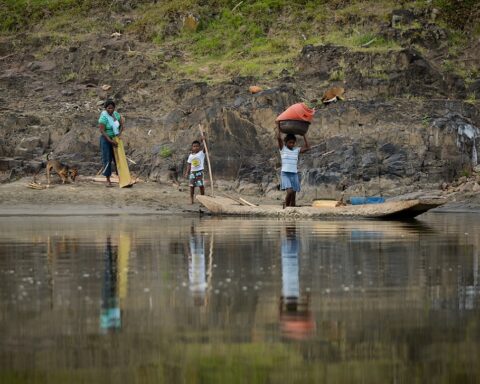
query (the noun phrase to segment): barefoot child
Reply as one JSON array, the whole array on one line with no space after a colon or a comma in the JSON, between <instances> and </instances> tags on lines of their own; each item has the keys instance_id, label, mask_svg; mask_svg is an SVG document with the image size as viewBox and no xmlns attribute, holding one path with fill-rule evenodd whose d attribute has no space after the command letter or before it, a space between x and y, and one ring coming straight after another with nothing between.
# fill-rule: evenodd
<instances>
[{"instance_id":1,"label":"barefoot child","mask_svg":"<svg viewBox=\"0 0 480 384\"><path fill-rule=\"evenodd\" d=\"M310 148L306 136L303 134L304 142L303 147L295 147L296 141L295 135L291 134L287 134L283 141L282 139L279 125L277 125L277 139L282 161L281 176L281 189L286 190L285 207L294 207L296 203L296 192L300 192L300 184L298 174L297 166L299 154L308 151Z\"/></svg>"},{"instance_id":2,"label":"barefoot child","mask_svg":"<svg viewBox=\"0 0 480 384\"><path fill-rule=\"evenodd\" d=\"M194 191L195 187L199 187L201 195L204 195L204 186L203 175L205 155L203 148L198 140L194 140L192 144L191 151L187 161L188 165L185 174L186 178L188 174L189 181L191 204L194 204ZM203 142L206 137L202 136L201 138Z\"/></svg>"}]
</instances>

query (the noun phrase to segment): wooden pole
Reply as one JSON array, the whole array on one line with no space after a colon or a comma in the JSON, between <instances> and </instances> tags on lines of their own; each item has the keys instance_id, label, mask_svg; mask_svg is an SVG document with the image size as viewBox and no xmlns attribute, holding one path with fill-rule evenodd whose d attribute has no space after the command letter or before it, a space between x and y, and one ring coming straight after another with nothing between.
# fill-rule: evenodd
<instances>
[{"instance_id":1,"label":"wooden pole","mask_svg":"<svg viewBox=\"0 0 480 384\"><path fill-rule=\"evenodd\" d=\"M209 174L211 187L212 197L214 197L213 178L211 167L211 161L210 163L209 153L206 141L204 139L204 133L203 128L201 124L198 125L198 126L202 136L202 139L205 150L206 155L208 164Z\"/></svg>"}]
</instances>

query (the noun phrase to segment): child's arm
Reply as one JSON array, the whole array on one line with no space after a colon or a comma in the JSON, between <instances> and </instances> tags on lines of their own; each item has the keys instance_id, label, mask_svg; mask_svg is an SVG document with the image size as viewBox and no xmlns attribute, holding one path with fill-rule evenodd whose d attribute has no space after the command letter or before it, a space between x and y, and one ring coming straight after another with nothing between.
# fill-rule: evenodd
<instances>
[{"instance_id":1,"label":"child's arm","mask_svg":"<svg viewBox=\"0 0 480 384\"><path fill-rule=\"evenodd\" d=\"M300 150L300 153L304 153L310 150L310 146L307 140L307 138L305 134L303 135L304 143L304 144Z\"/></svg>"},{"instance_id":2,"label":"child's arm","mask_svg":"<svg viewBox=\"0 0 480 384\"><path fill-rule=\"evenodd\" d=\"M282 150L284 145L281 135L279 124L279 122L277 122L277 136L276 136L278 144L279 149Z\"/></svg>"}]
</instances>

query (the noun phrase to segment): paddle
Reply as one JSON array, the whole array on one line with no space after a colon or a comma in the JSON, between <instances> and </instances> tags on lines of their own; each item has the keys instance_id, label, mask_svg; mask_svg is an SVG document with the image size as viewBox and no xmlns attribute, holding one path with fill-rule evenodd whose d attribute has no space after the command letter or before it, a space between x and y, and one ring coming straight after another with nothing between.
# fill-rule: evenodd
<instances>
[{"instance_id":1,"label":"paddle","mask_svg":"<svg viewBox=\"0 0 480 384\"><path fill-rule=\"evenodd\" d=\"M204 146L207 159L209 172L210 181L212 193L212 197L214 197L213 178L211 167L211 161L210 163L209 153L208 149L207 144L204 138L204 133L203 128L201 124L198 125L198 126L201 133L203 144Z\"/></svg>"}]
</instances>

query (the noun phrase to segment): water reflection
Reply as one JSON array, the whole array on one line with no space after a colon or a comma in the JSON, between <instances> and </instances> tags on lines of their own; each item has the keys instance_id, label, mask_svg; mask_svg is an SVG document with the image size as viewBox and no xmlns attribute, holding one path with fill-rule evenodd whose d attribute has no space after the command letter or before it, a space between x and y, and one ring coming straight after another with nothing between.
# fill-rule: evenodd
<instances>
[{"instance_id":1,"label":"water reflection","mask_svg":"<svg viewBox=\"0 0 480 384\"><path fill-rule=\"evenodd\" d=\"M480 307L479 274L480 225L477 216L433 215L418 223L355 221L301 221L169 218L17 218L0 220L0 383L113 382L170 383L183 382L233 383L402 382L476 382L480 374L477 356L480 352Z\"/></svg>"},{"instance_id":2,"label":"water reflection","mask_svg":"<svg viewBox=\"0 0 480 384\"><path fill-rule=\"evenodd\" d=\"M308 292L301 294L299 276L299 257L300 245L296 230L296 226L294 223L286 226L281 241L282 290L282 294L280 300L280 328L283 336L293 339L306 339L315 333L315 322L310 307L310 296Z\"/></svg>"},{"instance_id":3,"label":"water reflection","mask_svg":"<svg viewBox=\"0 0 480 384\"><path fill-rule=\"evenodd\" d=\"M120 233L118 241L118 247L113 247L110 234L106 237L105 247L103 256L104 264L100 321L100 329L105 332L119 330L122 325L122 313L121 304L126 297L128 286L128 261L130 250L130 239L126 233Z\"/></svg>"},{"instance_id":4,"label":"water reflection","mask_svg":"<svg viewBox=\"0 0 480 384\"><path fill-rule=\"evenodd\" d=\"M196 306L203 306L207 304L207 296L206 294L208 285L207 280L205 249L205 241L206 235L202 232L197 232L193 223L190 228L190 234L187 249L188 265L189 288L193 297L193 301ZM211 249L209 253L208 274L209 279L211 278L212 268L213 250Z\"/></svg>"}]
</instances>

